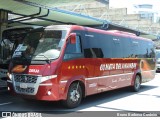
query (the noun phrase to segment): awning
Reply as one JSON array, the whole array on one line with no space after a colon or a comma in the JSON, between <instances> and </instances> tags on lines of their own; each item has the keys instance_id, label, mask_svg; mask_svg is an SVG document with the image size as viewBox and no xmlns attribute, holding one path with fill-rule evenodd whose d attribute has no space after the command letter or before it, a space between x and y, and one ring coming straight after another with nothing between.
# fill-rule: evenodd
<instances>
[{"instance_id":1,"label":"awning","mask_svg":"<svg viewBox=\"0 0 160 120\"><path fill-rule=\"evenodd\" d=\"M26 23L40 25L60 24L74 24L85 25L102 24L103 22L102 20L88 16L80 14L65 10L59 9L56 7L62 6L80 4L85 4L84 0L78 1L80 0L46 0L26 0L28 1L22 0L0 0L0 8L6 10L12 15L17 15L22 19L16 19L14 18L9 20L9 24L13 26L17 25L21 23ZM87 3L93 1L95 0L87 0Z\"/></svg>"},{"instance_id":2,"label":"awning","mask_svg":"<svg viewBox=\"0 0 160 120\"><path fill-rule=\"evenodd\" d=\"M46 26L56 24L75 24L79 25L90 26L102 29L111 29L111 30L115 29L122 30L122 31L134 33L141 36L145 36L146 38L157 39L157 36L155 35L150 34L146 33L145 32L130 28L115 24L106 20L104 20L96 18L86 15L73 12L65 10L59 9L60 6L69 6L73 5L84 4L95 1L96 0L0 0L0 9L7 10L9 14L10 15L15 16L8 20L8 24L11 26L17 26L25 24L32 25L41 25Z\"/></svg>"}]
</instances>

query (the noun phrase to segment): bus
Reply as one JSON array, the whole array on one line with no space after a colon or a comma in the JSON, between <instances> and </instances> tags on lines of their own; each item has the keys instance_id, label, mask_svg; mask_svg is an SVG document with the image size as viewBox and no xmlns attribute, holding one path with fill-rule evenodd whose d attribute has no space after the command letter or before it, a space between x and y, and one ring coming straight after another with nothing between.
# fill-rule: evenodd
<instances>
[{"instance_id":1,"label":"bus","mask_svg":"<svg viewBox=\"0 0 160 120\"><path fill-rule=\"evenodd\" d=\"M35 99L33 100L52 101L62 101L63 105L68 108L74 108L80 105L82 98L91 95L107 91L129 86L134 91L139 91L141 83L147 82L151 80L155 77L155 57L154 44L152 40L144 38L139 37L133 34L116 30L103 30L87 27L75 25L53 25L44 28L32 30L25 38L23 43L19 45L13 54L9 69L9 75L8 86L12 93L19 95L23 98L28 100Z\"/></svg>"},{"instance_id":2,"label":"bus","mask_svg":"<svg viewBox=\"0 0 160 120\"><path fill-rule=\"evenodd\" d=\"M12 56L14 52L18 45L18 44L22 43L24 38L27 33L28 32L35 27L31 26L16 26L18 27L13 27L5 29L2 33L2 40L0 42L0 85L1 89L3 87L7 87L7 77L8 67Z\"/></svg>"},{"instance_id":3,"label":"bus","mask_svg":"<svg viewBox=\"0 0 160 120\"><path fill-rule=\"evenodd\" d=\"M160 72L160 49L156 49L155 51L156 55L156 72Z\"/></svg>"}]
</instances>

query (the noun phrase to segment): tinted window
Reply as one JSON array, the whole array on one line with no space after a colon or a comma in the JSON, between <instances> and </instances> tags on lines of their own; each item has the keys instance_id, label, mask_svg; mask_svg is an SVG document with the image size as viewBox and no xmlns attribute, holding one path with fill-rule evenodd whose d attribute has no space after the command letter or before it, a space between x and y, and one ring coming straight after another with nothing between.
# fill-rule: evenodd
<instances>
[{"instance_id":1,"label":"tinted window","mask_svg":"<svg viewBox=\"0 0 160 120\"><path fill-rule=\"evenodd\" d=\"M86 33L85 36L85 40L83 42L84 56L87 58L95 57L100 58L110 58L112 56L112 52L111 48L112 48L111 46L112 36L108 35L93 33Z\"/></svg>"},{"instance_id":2,"label":"tinted window","mask_svg":"<svg viewBox=\"0 0 160 120\"><path fill-rule=\"evenodd\" d=\"M149 58L155 56L154 53L154 47L152 43L144 40L130 38L128 37L115 36L104 34L95 33L89 32L91 33L87 32L85 34L85 40L81 43L83 43L84 56L87 58Z\"/></svg>"},{"instance_id":3,"label":"tinted window","mask_svg":"<svg viewBox=\"0 0 160 120\"><path fill-rule=\"evenodd\" d=\"M125 58L130 58L132 54L131 51L131 40L132 39L128 38L123 37L125 38L121 37L122 53L122 57Z\"/></svg>"},{"instance_id":4,"label":"tinted window","mask_svg":"<svg viewBox=\"0 0 160 120\"><path fill-rule=\"evenodd\" d=\"M118 37L113 37L112 48L112 58L119 58L123 57L122 54L122 45L121 41L123 41Z\"/></svg>"},{"instance_id":5,"label":"tinted window","mask_svg":"<svg viewBox=\"0 0 160 120\"><path fill-rule=\"evenodd\" d=\"M148 50L149 56L148 57L150 58L154 58L155 57L154 44L150 43L148 43Z\"/></svg>"},{"instance_id":6,"label":"tinted window","mask_svg":"<svg viewBox=\"0 0 160 120\"><path fill-rule=\"evenodd\" d=\"M151 58L155 57L154 46L152 42L150 42L143 40L139 40L133 39L132 42L132 50L133 56L131 57L145 58Z\"/></svg>"},{"instance_id":7,"label":"tinted window","mask_svg":"<svg viewBox=\"0 0 160 120\"><path fill-rule=\"evenodd\" d=\"M99 58L103 58L104 56L101 48L92 48L92 49L94 52L96 57Z\"/></svg>"},{"instance_id":8,"label":"tinted window","mask_svg":"<svg viewBox=\"0 0 160 120\"><path fill-rule=\"evenodd\" d=\"M103 58L104 56L101 48L86 48L88 49L84 49L84 54L85 58Z\"/></svg>"},{"instance_id":9,"label":"tinted window","mask_svg":"<svg viewBox=\"0 0 160 120\"><path fill-rule=\"evenodd\" d=\"M132 43L131 56L133 58L138 58L139 54L140 50L139 52L139 41L138 41L134 39L132 39Z\"/></svg>"},{"instance_id":10,"label":"tinted window","mask_svg":"<svg viewBox=\"0 0 160 120\"><path fill-rule=\"evenodd\" d=\"M84 50L84 57L87 58L93 58L93 54L91 48L87 48L85 49Z\"/></svg>"}]
</instances>

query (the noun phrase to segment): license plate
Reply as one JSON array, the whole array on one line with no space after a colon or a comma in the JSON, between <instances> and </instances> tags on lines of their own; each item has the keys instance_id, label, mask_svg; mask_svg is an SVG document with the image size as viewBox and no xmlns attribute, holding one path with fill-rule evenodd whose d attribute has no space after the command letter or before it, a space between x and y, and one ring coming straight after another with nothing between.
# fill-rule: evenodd
<instances>
[{"instance_id":1,"label":"license plate","mask_svg":"<svg viewBox=\"0 0 160 120\"><path fill-rule=\"evenodd\" d=\"M25 83L20 83L20 88L27 88L27 84Z\"/></svg>"}]
</instances>

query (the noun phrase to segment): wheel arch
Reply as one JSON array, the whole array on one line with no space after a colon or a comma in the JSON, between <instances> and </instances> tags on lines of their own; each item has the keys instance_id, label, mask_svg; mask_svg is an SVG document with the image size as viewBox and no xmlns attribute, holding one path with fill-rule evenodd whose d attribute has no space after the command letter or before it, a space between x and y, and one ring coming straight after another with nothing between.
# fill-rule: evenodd
<instances>
[{"instance_id":1,"label":"wheel arch","mask_svg":"<svg viewBox=\"0 0 160 120\"><path fill-rule=\"evenodd\" d=\"M70 86L71 86L71 84L80 82L79 83L80 87L81 85L82 93L82 94L83 99L86 95L85 82L83 79L71 79L73 80L68 80L68 81L65 87L65 92L63 93L66 93L62 96L64 96L63 99L67 98L68 91Z\"/></svg>"},{"instance_id":2,"label":"wheel arch","mask_svg":"<svg viewBox=\"0 0 160 120\"><path fill-rule=\"evenodd\" d=\"M74 108L78 106L81 102L81 101L85 95L85 88L84 84L82 80L75 80L71 82L69 82L71 83L67 85L68 87L67 86L66 96L67 94L66 99L62 100L62 105L63 103L64 107L69 108ZM79 97L77 97L76 92L74 93L75 90L74 91L73 89L73 85L75 89L79 90L81 90L77 93L79 93ZM82 89L77 89L77 88L81 88ZM71 94L71 91L70 90L73 90ZM73 97L74 96L76 97Z\"/></svg>"},{"instance_id":3,"label":"wheel arch","mask_svg":"<svg viewBox=\"0 0 160 120\"><path fill-rule=\"evenodd\" d=\"M141 75L142 74L138 73L136 74L135 75L133 81L133 85L131 87L131 91L136 92L138 92L140 89L142 81L141 79ZM138 76L138 80L137 78Z\"/></svg>"},{"instance_id":4,"label":"wheel arch","mask_svg":"<svg viewBox=\"0 0 160 120\"><path fill-rule=\"evenodd\" d=\"M137 75L141 76L140 77L140 81L142 84L142 75L140 70L139 70L135 72L132 79L131 86L135 85L134 84L134 81Z\"/></svg>"},{"instance_id":5,"label":"wheel arch","mask_svg":"<svg viewBox=\"0 0 160 120\"><path fill-rule=\"evenodd\" d=\"M78 82L82 90L82 96L84 99L85 95L85 85L83 81L81 80L76 80L72 81L69 85L68 88L72 85L70 84L77 83L78 85ZM68 94L68 91L67 92Z\"/></svg>"},{"instance_id":6,"label":"wheel arch","mask_svg":"<svg viewBox=\"0 0 160 120\"><path fill-rule=\"evenodd\" d=\"M142 76L140 72L138 72L137 74L136 72L135 78L138 74L140 77L140 81L142 84Z\"/></svg>"}]
</instances>

